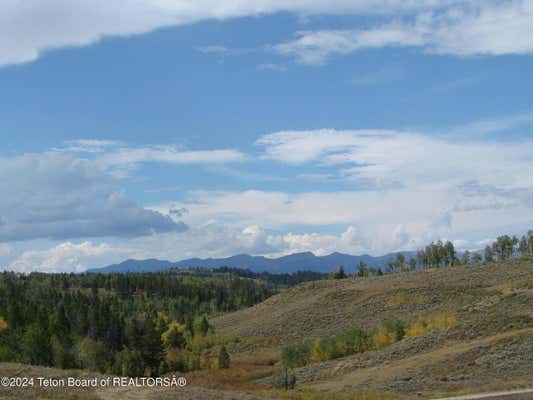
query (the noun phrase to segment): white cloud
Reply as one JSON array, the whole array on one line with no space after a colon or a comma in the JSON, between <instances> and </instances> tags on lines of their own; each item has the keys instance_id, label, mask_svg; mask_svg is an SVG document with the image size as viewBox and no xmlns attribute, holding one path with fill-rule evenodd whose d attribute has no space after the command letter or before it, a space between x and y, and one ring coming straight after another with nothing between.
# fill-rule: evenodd
<instances>
[{"instance_id":1,"label":"white cloud","mask_svg":"<svg viewBox=\"0 0 533 400\"><path fill-rule=\"evenodd\" d=\"M453 206L467 200L458 188L434 185L429 187L407 190L367 191L289 194L281 192L247 191L241 192L198 192L191 194L186 202L161 205L153 208L165 213L173 207L187 207L188 213L179 217L192 227L177 238L175 234L164 234L157 237L141 238L136 242L151 243L145 248L158 249L168 256L174 255L178 258L199 256L224 256L244 252L255 254L276 255L302 251L312 251L318 254L340 251L356 254L365 253L380 255L392 251L417 249L433 240L448 238L466 240L476 249L476 241L503 233L524 232L529 228L532 221L526 218L533 213L533 203L524 201L517 201L504 207L492 207L490 203L475 209ZM478 202L482 205L485 200L480 194ZM329 231L342 233L323 233L325 227ZM270 231L287 233L271 234Z\"/></svg>"},{"instance_id":2,"label":"white cloud","mask_svg":"<svg viewBox=\"0 0 533 400\"><path fill-rule=\"evenodd\" d=\"M116 151L107 153L99 159L104 165L110 167L146 162L160 162L174 164L217 164L235 162L242 162L246 160L246 156L242 153L236 150L231 149L211 150L189 151L183 151L171 146L152 146L154 147L136 148L122 148Z\"/></svg>"},{"instance_id":3,"label":"white cloud","mask_svg":"<svg viewBox=\"0 0 533 400\"><path fill-rule=\"evenodd\" d=\"M167 215L171 209L187 209L187 215L179 215L188 225L197 226L207 221L237 230L256 225L264 229L288 232L296 225L304 232L278 236L267 242L280 252L288 248L299 251L305 249L321 252L340 250L355 252L366 251L376 254L396 250L417 248L434 239L446 237L474 242L504 232L522 232L531 223L526 216L533 214L533 144L531 140L496 142L473 140L459 142L445 137L417 133L379 130L338 131L334 130L286 131L269 134L260 138L257 143L264 148L264 158L308 169L310 177L318 176L325 182L353 184L354 190L319 192L289 193L276 191L247 190L236 192L210 191L190 191L182 201L154 206L155 210ZM322 234L325 226L335 230L350 228L341 235Z\"/></svg>"},{"instance_id":4,"label":"white cloud","mask_svg":"<svg viewBox=\"0 0 533 400\"><path fill-rule=\"evenodd\" d=\"M121 143L117 141L106 140L90 139L80 139L78 140L71 140L64 142L65 147L51 149L54 151L60 152L99 153L103 152L110 148L117 146Z\"/></svg>"},{"instance_id":5,"label":"white cloud","mask_svg":"<svg viewBox=\"0 0 533 400\"><path fill-rule=\"evenodd\" d=\"M69 272L82 272L90 267L99 266L104 266L113 259L119 260L131 253L131 249L117 247L113 247L108 244L104 243L96 245L90 242L85 242L77 244L70 242L65 242L46 250L34 251L26 251L9 264L7 269L22 272L29 272L36 271L52 273Z\"/></svg>"},{"instance_id":6,"label":"white cloud","mask_svg":"<svg viewBox=\"0 0 533 400\"><path fill-rule=\"evenodd\" d=\"M533 124L533 110L527 111L501 117L484 119L453 128L447 132L448 136L464 137L481 136L499 132L504 132L516 128L527 126Z\"/></svg>"},{"instance_id":7,"label":"white cloud","mask_svg":"<svg viewBox=\"0 0 533 400\"><path fill-rule=\"evenodd\" d=\"M107 236L135 237L135 236L186 229L184 225L158 213L140 206L116 189L115 179L96 161L77 159L62 153L51 153L47 154L31 154L8 158L0 158L0 237L2 242L41 238L60 239Z\"/></svg>"},{"instance_id":8,"label":"white cloud","mask_svg":"<svg viewBox=\"0 0 533 400\"><path fill-rule=\"evenodd\" d=\"M382 226L389 230L407 222L419 227L434 219L453 197L453 193L448 193L441 188L438 193L436 186L415 191L403 190L381 192L377 191L313 192L295 194L252 190L240 192L191 192L184 202L175 202L158 206L152 208L166 214L170 209L184 207L189 211L182 219L189 224L196 225L208 220L236 227L257 224L267 229L284 230L291 226L306 226L307 230L324 226L338 226L355 225L361 229ZM436 198L434 203L428 202L419 205L421 197L426 200L442 195L446 197ZM403 212L397 211L400 206Z\"/></svg>"},{"instance_id":9,"label":"white cloud","mask_svg":"<svg viewBox=\"0 0 533 400\"><path fill-rule=\"evenodd\" d=\"M190 151L171 145L157 145L141 147L132 147L122 146L122 142L96 139L82 139L80 140L71 140L64 142L65 146L60 148L53 148L51 152L74 153L103 153L97 155L97 160L105 167L114 167L147 162L158 162L174 164L219 164L235 162L242 162L247 159L246 155L235 149L222 149Z\"/></svg>"},{"instance_id":10,"label":"white cloud","mask_svg":"<svg viewBox=\"0 0 533 400\"><path fill-rule=\"evenodd\" d=\"M296 39L273 46L273 50L281 54L294 55L299 62L306 64L323 64L331 54L347 54L361 49L391 47L419 47L430 53L464 56L483 55L532 54L533 50L533 1L529 0L472 2L469 6L452 7L443 12L420 13L411 23L400 20L369 28L336 30L313 30L298 32Z\"/></svg>"},{"instance_id":11,"label":"white cloud","mask_svg":"<svg viewBox=\"0 0 533 400\"><path fill-rule=\"evenodd\" d=\"M268 14L285 11L298 13L311 14L325 13L330 14L384 14L437 8L452 4L468 3L468 0L335 0L327 2L319 0L239 0L235 1L201 0L121 0L114 1L94 0L49 0L45 2L22 3L17 0L3 0L0 4L0 65L16 64L35 60L45 51L67 46L84 46L110 36L123 36L146 33L158 28L187 24L210 19L222 19Z\"/></svg>"},{"instance_id":12,"label":"white cloud","mask_svg":"<svg viewBox=\"0 0 533 400\"><path fill-rule=\"evenodd\" d=\"M424 44L422 33L414 29L408 29L404 26L400 24L393 24L374 29L364 30L333 30L301 31L296 33L297 37L295 40L283 43L273 46L273 50L281 54L290 55L295 55L299 62L305 64L323 64L331 54L347 54L360 49L390 46L419 46Z\"/></svg>"},{"instance_id":13,"label":"white cloud","mask_svg":"<svg viewBox=\"0 0 533 400\"><path fill-rule=\"evenodd\" d=\"M265 135L256 142L265 148L264 157L292 164L318 163L324 166L337 166L339 174L345 178L375 188L391 188L397 186L411 189L427 186L455 186L467 181L477 181L488 184L529 187L533 178L533 166L530 161L533 154L533 141L529 139L518 142L456 141L419 133L379 130L340 131L329 129L308 131L284 131Z\"/></svg>"}]
</instances>

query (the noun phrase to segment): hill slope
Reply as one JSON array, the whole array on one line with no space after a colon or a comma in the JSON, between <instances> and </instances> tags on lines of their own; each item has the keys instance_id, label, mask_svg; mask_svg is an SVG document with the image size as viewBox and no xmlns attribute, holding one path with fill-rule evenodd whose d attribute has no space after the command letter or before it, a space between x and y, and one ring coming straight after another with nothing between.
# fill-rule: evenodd
<instances>
[{"instance_id":1,"label":"hill slope","mask_svg":"<svg viewBox=\"0 0 533 400\"><path fill-rule=\"evenodd\" d=\"M533 383L533 260L514 260L501 265L494 264L472 268L453 268L358 279L335 280L306 283L285 291L251 308L217 318L213 321L220 333L245 338L231 349L235 358L279 357L280 349L287 344L335 336L355 325L371 330L378 329L386 318L396 317L411 325L421 316L448 314L458 319L455 326L402 340L389 347L339 359L305 366L296 371L299 383L315 389L335 391L385 390L397 393L419 393L431 395L465 392L479 392L479 388L506 389Z\"/></svg>"}]
</instances>

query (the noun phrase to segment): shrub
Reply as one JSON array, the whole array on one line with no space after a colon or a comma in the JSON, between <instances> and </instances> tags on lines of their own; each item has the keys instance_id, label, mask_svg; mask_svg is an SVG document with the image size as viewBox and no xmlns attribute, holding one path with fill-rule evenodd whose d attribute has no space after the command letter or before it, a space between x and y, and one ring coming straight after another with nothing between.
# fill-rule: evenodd
<instances>
[{"instance_id":1,"label":"shrub","mask_svg":"<svg viewBox=\"0 0 533 400\"><path fill-rule=\"evenodd\" d=\"M372 341L370 335L359 327L354 327L339 337L337 345L337 350L343 355L347 355L364 352L372 348Z\"/></svg>"},{"instance_id":2,"label":"shrub","mask_svg":"<svg viewBox=\"0 0 533 400\"><path fill-rule=\"evenodd\" d=\"M394 337L395 341L399 341L403 339L405 335L405 331L406 325L404 322L397 318L390 318L385 320L383 324L386 332Z\"/></svg>"},{"instance_id":3,"label":"shrub","mask_svg":"<svg viewBox=\"0 0 533 400\"><path fill-rule=\"evenodd\" d=\"M309 360L312 362L320 362L336 358L340 356L335 339L320 339L314 341L312 347L311 345Z\"/></svg>"},{"instance_id":4,"label":"shrub","mask_svg":"<svg viewBox=\"0 0 533 400\"><path fill-rule=\"evenodd\" d=\"M283 365L289 368L294 368L303 366L309 363L310 357L310 346L307 344L300 343L302 344L291 345L284 348L282 352L282 359Z\"/></svg>"}]
</instances>

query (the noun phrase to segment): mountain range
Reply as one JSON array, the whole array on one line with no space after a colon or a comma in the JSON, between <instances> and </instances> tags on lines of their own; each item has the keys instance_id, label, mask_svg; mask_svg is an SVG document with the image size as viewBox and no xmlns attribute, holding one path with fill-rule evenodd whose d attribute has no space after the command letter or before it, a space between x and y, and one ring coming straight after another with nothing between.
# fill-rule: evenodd
<instances>
[{"instance_id":1,"label":"mountain range","mask_svg":"<svg viewBox=\"0 0 533 400\"><path fill-rule=\"evenodd\" d=\"M101 268L88 269L86 273L133 273L152 272L171 269L205 268L209 269L225 267L248 269L254 272L289 273L299 271L331 272L336 270L342 265L351 273L360 262L365 262L368 266L383 269L388 261L394 258L397 253L390 253L382 256L358 255L351 255L336 252L325 256L317 256L310 252L302 252L276 258L269 258L262 256L253 256L246 254L242 254L224 258L209 258L205 259L195 258L187 259L175 262L154 259L138 260L131 259ZM414 256L414 252L403 252L406 258Z\"/></svg>"}]
</instances>

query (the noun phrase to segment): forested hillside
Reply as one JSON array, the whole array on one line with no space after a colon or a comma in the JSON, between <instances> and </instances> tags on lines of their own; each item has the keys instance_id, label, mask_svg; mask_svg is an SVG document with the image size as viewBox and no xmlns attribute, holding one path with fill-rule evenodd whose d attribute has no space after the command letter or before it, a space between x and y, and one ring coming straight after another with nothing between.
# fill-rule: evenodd
<instances>
[{"instance_id":1,"label":"forested hillside","mask_svg":"<svg viewBox=\"0 0 533 400\"><path fill-rule=\"evenodd\" d=\"M117 275L78 275L70 274L52 275L36 273L25 275L5 272L0 275L0 361L9 361L67 368L78 368L129 375L158 374L168 369L187 370L211 366L213 355L224 344L207 321L206 315L237 310L260 302L274 293L262 282L226 274L223 279L169 273Z\"/></svg>"}]
</instances>

